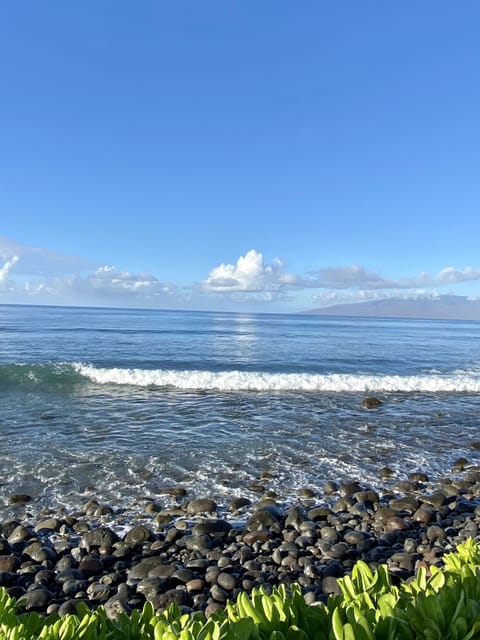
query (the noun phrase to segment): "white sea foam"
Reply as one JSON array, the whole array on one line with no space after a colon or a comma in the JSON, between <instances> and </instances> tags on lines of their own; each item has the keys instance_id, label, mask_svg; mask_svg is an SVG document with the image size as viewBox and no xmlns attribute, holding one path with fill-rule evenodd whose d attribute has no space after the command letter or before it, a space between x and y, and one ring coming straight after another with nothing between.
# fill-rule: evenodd
<instances>
[{"instance_id":1,"label":"white sea foam","mask_svg":"<svg viewBox=\"0 0 480 640\"><path fill-rule=\"evenodd\" d=\"M452 375L443 375L435 374L402 376L398 375L332 374L325 375L301 373L274 373L231 371L218 372L196 370L190 371L130 369L126 368L98 368L90 365L74 364L76 372L97 384L105 384L128 385L140 387L167 387L185 390L256 391L358 392L365 393L379 392L480 393L480 374L472 372L459 372Z\"/></svg>"}]
</instances>

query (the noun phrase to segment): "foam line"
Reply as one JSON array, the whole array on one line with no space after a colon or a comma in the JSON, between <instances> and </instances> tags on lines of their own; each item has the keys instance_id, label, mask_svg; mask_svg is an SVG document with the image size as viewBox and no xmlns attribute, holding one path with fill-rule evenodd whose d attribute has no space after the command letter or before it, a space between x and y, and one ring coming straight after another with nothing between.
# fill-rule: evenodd
<instances>
[{"instance_id":1,"label":"foam line","mask_svg":"<svg viewBox=\"0 0 480 640\"><path fill-rule=\"evenodd\" d=\"M394 375L331 374L283 373L279 374L259 372L228 371L220 372L195 370L190 371L129 369L125 368L98 368L90 365L74 364L76 372L97 384L105 384L128 385L140 387L168 387L186 390L253 391L359 392L365 393L380 392L421 392L440 393L461 392L476 393L480 392L480 375L469 372L463 372L450 375L431 374L406 376Z\"/></svg>"}]
</instances>

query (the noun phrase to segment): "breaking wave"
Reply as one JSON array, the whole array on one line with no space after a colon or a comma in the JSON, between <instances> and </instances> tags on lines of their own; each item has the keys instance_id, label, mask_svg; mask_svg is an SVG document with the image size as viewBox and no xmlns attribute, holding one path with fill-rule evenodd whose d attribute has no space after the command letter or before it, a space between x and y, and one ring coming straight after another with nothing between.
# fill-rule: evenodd
<instances>
[{"instance_id":1,"label":"breaking wave","mask_svg":"<svg viewBox=\"0 0 480 640\"><path fill-rule=\"evenodd\" d=\"M195 391L314 392L372 393L377 392L464 393L480 393L480 372L460 371L448 374L435 373L419 375L380 375L336 373L324 374L294 373L275 373L248 371L226 371L120 368L103 368L81 363L49 363L33 364L16 364L0 365L0 388L42 386L67 387L89 383L100 385L119 385L149 388L166 388Z\"/></svg>"},{"instance_id":2,"label":"breaking wave","mask_svg":"<svg viewBox=\"0 0 480 640\"><path fill-rule=\"evenodd\" d=\"M389 375L338 374L276 373L229 371L205 371L197 370L189 371L112 368L102 368L81 364L74 364L75 371L97 384L131 385L141 387L167 387L185 390L249 391L273 392L288 391L325 392L417 392L444 393L459 392L480 393L480 375L467 372L457 373L450 375L413 375L409 376Z\"/></svg>"}]
</instances>

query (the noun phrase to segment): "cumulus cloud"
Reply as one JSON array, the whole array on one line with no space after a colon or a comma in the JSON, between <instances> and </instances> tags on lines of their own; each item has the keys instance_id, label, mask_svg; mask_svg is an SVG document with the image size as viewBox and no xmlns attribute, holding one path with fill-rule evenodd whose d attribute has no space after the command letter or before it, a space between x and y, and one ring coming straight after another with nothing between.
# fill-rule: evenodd
<instances>
[{"instance_id":1,"label":"cumulus cloud","mask_svg":"<svg viewBox=\"0 0 480 640\"><path fill-rule=\"evenodd\" d=\"M274 308L270 303L292 301L297 297L297 304L307 291L312 293L311 302L324 305L372 300L393 297L434 297L438 291L456 285L480 280L480 269L469 266L464 268L446 267L436 273L423 272L409 277L391 278L360 264L332 266L297 274L288 272L284 261L278 258L267 261L261 252L251 249L235 261L215 265L202 282L184 287L179 287L151 273L125 271L112 266L62 254L39 247L28 246L0 237L0 290L2 302L22 302L92 304L105 304L187 308L210 308L215 304L229 308L236 303L251 303L257 308Z\"/></svg>"},{"instance_id":2,"label":"cumulus cloud","mask_svg":"<svg viewBox=\"0 0 480 640\"><path fill-rule=\"evenodd\" d=\"M266 263L262 254L252 249L234 263L223 263L212 269L202 284L203 291L228 296L229 299L238 301L259 300L270 301L283 299L305 290L315 290L319 292L311 297L312 302L324 305L392 298L433 298L439 295L437 289L456 283L463 283L480 279L480 270L469 267L462 269L448 267L435 274L423 272L410 277L398 278L390 278L358 264L326 267L322 269L312 270L303 275L287 273L283 261L277 258L270 264Z\"/></svg>"},{"instance_id":3,"label":"cumulus cloud","mask_svg":"<svg viewBox=\"0 0 480 640\"><path fill-rule=\"evenodd\" d=\"M284 263L276 257L271 264L266 264L262 254L253 249L243 256L239 257L236 264L221 264L212 269L202 284L203 290L209 292L233 293L238 292L258 292L271 293L280 290L295 279L284 272Z\"/></svg>"}]
</instances>

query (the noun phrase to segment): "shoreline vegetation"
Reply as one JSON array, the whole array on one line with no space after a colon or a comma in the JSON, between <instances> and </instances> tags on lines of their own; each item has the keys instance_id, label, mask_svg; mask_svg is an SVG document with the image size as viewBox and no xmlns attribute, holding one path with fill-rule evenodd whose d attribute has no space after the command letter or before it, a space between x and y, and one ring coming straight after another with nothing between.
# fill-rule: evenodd
<instances>
[{"instance_id":1,"label":"shoreline vegetation","mask_svg":"<svg viewBox=\"0 0 480 640\"><path fill-rule=\"evenodd\" d=\"M227 505L219 505L210 497L190 499L182 487L166 487L163 492L170 497L170 507L159 509L154 499L148 500L137 522L121 532L114 507L91 500L72 515L48 513L31 522L27 513L29 496L16 495L9 498L23 515L0 524L0 585L17 603L17 611L62 616L76 613L78 605L94 609L100 606L107 619L115 619L121 614L127 616L149 604L158 613L174 605L182 615L200 613L208 618L217 614L242 594L269 593L280 585L297 588L307 606L325 604L342 593L342 582L361 561L372 573L384 565L392 586L410 583L420 568L428 578L444 563L444 557L469 539L479 540L480 506L480 468L463 459L456 461L455 474L431 481L422 471L401 479L388 479L389 469L382 469L383 489L374 490L353 479L342 484L333 481L325 483L321 497L307 488L299 492L297 503L286 505L270 491L254 502L234 496Z\"/></svg>"},{"instance_id":2,"label":"shoreline vegetation","mask_svg":"<svg viewBox=\"0 0 480 640\"><path fill-rule=\"evenodd\" d=\"M414 578L397 586L393 585L387 565L381 565L373 572L364 561L357 561L350 576L339 579L340 595L329 597L327 602L308 605L298 584L274 586L271 590L254 588L249 595L244 591L207 619L203 613L184 613L178 605L172 604L165 610L156 612L151 602L146 602L141 611L136 609L129 615L123 612L110 617L102 606L93 611L83 604L78 604L75 614L66 614L61 618L57 612L46 617L34 612L19 614L17 603L0 587L0 635L5 640L72 640L82 638L86 640L203 640L393 640L474 639L480 636L480 545L469 538L455 552L444 555L444 566L440 569L432 565L429 570L419 567Z\"/></svg>"}]
</instances>

